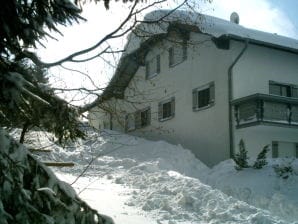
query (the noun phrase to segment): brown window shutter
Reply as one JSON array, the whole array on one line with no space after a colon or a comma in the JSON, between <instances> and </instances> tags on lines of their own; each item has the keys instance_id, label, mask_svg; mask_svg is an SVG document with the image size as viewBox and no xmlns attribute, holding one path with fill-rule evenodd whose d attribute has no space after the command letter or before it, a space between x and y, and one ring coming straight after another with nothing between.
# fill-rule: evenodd
<instances>
[{"instance_id":1,"label":"brown window shutter","mask_svg":"<svg viewBox=\"0 0 298 224\"><path fill-rule=\"evenodd\" d=\"M272 158L278 158L278 142L277 141L273 141L272 144Z\"/></svg>"},{"instance_id":2,"label":"brown window shutter","mask_svg":"<svg viewBox=\"0 0 298 224\"><path fill-rule=\"evenodd\" d=\"M174 96L171 100L171 116L174 116L175 114L175 98Z\"/></svg>"},{"instance_id":3,"label":"brown window shutter","mask_svg":"<svg viewBox=\"0 0 298 224\"><path fill-rule=\"evenodd\" d=\"M182 48L183 46L183 58L181 59L186 60L187 58L187 42L186 41L184 42Z\"/></svg>"},{"instance_id":4,"label":"brown window shutter","mask_svg":"<svg viewBox=\"0 0 298 224\"><path fill-rule=\"evenodd\" d=\"M145 66L146 70L146 76L145 74L146 78L147 80L148 78L150 74L149 75L150 70L149 66L149 62L146 62Z\"/></svg>"},{"instance_id":5,"label":"brown window shutter","mask_svg":"<svg viewBox=\"0 0 298 224\"><path fill-rule=\"evenodd\" d=\"M141 128L141 120L140 111L136 111L135 114L135 125L136 129Z\"/></svg>"},{"instance_id":6,"label":"brown window shutter","mask_svg":"<svg viewBox=\"0 0 298 224\"><path fill-rule=\"evenodd\" d=\"M147 119L148 117L148 123L146 124L150 125L151 123L151 109L149 106L148 110L148 114Z\"/></svg>"},{"instance_id":7,"label":"brown window shutter","mask_svg":"<svg viewBox=\"0 0 298 224\"><path fill-rule=\"evenodd\" d=\"M215 100L215 86L213 82L210 86L209 90L210 92L210 96L209 103L213 103Z\"/></svg>"},{"instance_id":8,"label":"brown window shutter","mask_svg":"<svg viewBox=\"0 0 298 224\"><path fill-rule=\"evenodd\" d=\"M158 105L158 120L161 120L163 117L163 105L164 104L160 103Z\"/></svg>"},{"instance_id":9,"label":"brown window shutter","mask_svg":"<svg viewBox=\"0 0 298 224\"><path fill-rule=\"evenodd\" d=\"M125 115L125 120L124 131L127 132L128 132L128 114Z\"/></svg>"},{"instance_id":10,"label":"brown window shutter","mask_svg":"<svg viewBox=\"0 0 298 224\"><path fill-rule=\"evenodd\" d=\"M157 62L156 67L157 65L156 72L156 73L160 73L160 68L161 70L160 65L160 55L157 55L156 60L156 64Z\"/></svg>"},{"instance_id":11,"label":"brown window shutter","mask_svg":"<svg viewBox=\"0 0 298 224\"><path fill-rule=\"evenodd\" d=\"M170 47L169 50L169 66L172 66L174 62L173 61L174 51L173 47Z\"/></svg>"},{"instance_id":12,"label":"brown window shutter","mask_svg":"<svg viewBox=\"0 0 298 224\"><path fill-rule=\"evenodd\" d=\"M198 107L198 92L195 88L192 92L193 100L193 109L197 109Z\"/></svg>"}]
</instances>

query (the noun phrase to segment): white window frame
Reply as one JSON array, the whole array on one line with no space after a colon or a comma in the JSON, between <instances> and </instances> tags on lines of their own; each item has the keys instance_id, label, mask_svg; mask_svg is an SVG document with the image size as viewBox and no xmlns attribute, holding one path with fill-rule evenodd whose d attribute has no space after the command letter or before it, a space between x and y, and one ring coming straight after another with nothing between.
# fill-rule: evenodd
<instances>
[{"instance_id":1,"label":"white window frame","mask_svg":"<svg viewBox=\"0 0 298 224\"><path fill-rule=\"evenodd\" d=\"M187 42L185 41L182 42L184 43L176 43L171 46L168 51L169 53L169 67L174 67L179 64L187 60ZM175 53L178 54L178 51L181 56L182 57L177 59L177 55L175 55ZM173 61L176 59L178 61ZM179 52L180 51L182 52Z\"/></svg>"},{"instance_id":2,"label":"white window frame","mask_svg":"<svg viewBox=\"0 0 298 224\"><path fill-rule=\"evenodd\" d=\"M282 158L284 157L280 157L280 151L279 153L280 147L279 149L280 144L279 143L281 142L277 141L272 141L272 151L271 149L272 153L272 158ZM295 152L293 158L298 158L298 143L293 143L295 146Z\"/></svg>"},{"instance_id":3,"label":"white window frame","mask_svg":"<svg viewBox=\"0 0 298 224\"><path fill-rule=\"evenodd\" d=\"M271 80L269 82L269 93L270 95L274 95L278 96L294 98L298 98L298 86L293 84L285 83L276 82ZM272 93L272 89L270 88L275 85L281 87L289 88L290 95L288 95L288 91L286 94L286 96L281 94L276 94ZM294 91L292 90L296 89L297 91L297 93L295 97L294 95ZM287 91L289 90L285 90Z\"/></svg>"},{"instance_id":4,"label":"white window frame","mask_svg":"<svg viewBox=\"0 0 298 224\"><path fill-rule=\"evenodd\" d=\"M160 54L159 54L155 56L149 60L146 61L146 79L150 79L156 76L160 73ZM155 70L151 71L151 67L154 63L155 65Z\"/></svg>"},{"instance_id":5,"label":"white window frame","mask_svg":"<svg viewBox=\"0 0 298 224\"><path fill-rule=\"evenodd\" d=\"M151 123L151 109L150 107L146 107L146 108L139 110L135 112L135 121L136 129L138 129L146 127L150 125ZM147 122L144 124L142 124L142 113L148 113L147 116Z\"/></svg>"},{"instance_id":6,"label":"white window frame","mask_svg":"<svg viewBox=\"0 0 298 224\"><path fill-rule=\"evenodd\" d=\"M204 85L193 89L192 93L193 103L192 108L193 106L193 111L198 111L206 109L211 107L215 105L215 84L214 82L210 82L210 83ZM199 93L208 89L209 89L209 101L207 105L200 106L199 103Z\"/></svg>"},{"instance_id":7,"label":"white window frame","mask_svg":"<svg viewBox=\"0 0 298 224\"><path fill-rule=\"evenodd\" d=\"M175 115L175 97L172 97L172 98L159 102L158 107L158 120L161 122L166 121L172 119ZM170 115L166 117L164 117L164 110L163 105L170 103Z\"/></svg>"},{"instance_id":8,"label":"white window frame","mask_svg":"<svg viewBox=\"0 0 298 224\"><path fill-rule=\"evenodd\" d=\"M125 131L127 132L134 131L136 129L135 114L133 113L128 113L130 114L126 114L125 119Z\"/></svg>"}]
</instances>

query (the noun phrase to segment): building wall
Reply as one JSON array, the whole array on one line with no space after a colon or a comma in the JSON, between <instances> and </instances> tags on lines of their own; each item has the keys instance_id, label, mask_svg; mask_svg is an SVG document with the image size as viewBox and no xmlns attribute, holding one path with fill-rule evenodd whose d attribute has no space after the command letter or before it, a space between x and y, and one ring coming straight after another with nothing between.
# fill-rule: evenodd
<instances>
[{"instance_id":1,"label":"building wall","mask_svg":"<svg viewBox=\"0 0 298 224\"><path fill-rule=\"evenodd\" d=\"M229 109L228 90L228 69L245 46L244 42L231 41L229 50L218 49L207 35L191 33L187 56L187 60L173 67L169 67L168 48L176 44L171 41L161 41L149 51L146 57L146 61L160 54L161 58L161 72L153 78L146 80L146 67L141 65L126 89L124 100L113 99L106 102L106 106L113 115L111 127L115 130L125 131L125 115L150 106L151 110L151 125L128 133L156 140L165 140L175 144L180 144L184 147L190 149L202 161L211 167L221 161L229 158L229 118L228 113ZM233 68L233 100L256 93L269 94L269 80L285 83L298 84L298 67L296 55L272 49L249 44L248 48ZM264 146L275 141L290 143L297 143L297 129L269 126L258 126L240 129L236 129L234 124L234 147L237 151L239 140L244 139L251 157L255 157ZM198 111L192 111L192 90L214 81L215 87L215 103L212 107ZM162 123L158 119L158 103L175 96L175 117ZM105 121L110 120L108 113L96 112L90 117L97 117L91 121L93 126L99 126L97 118L104 117ZM174 39L178 37L174 35Z\"/></svg>"},{"instance_id":2,"label":"building wall","mask_svg":"<svg viewBox=\"0 0 298 224\"><path fill-rule=\"evenodd\" d=\"M247 49L239 61L235 66L233 72L233 79L234 83L233 87L233 99L235 99L250 95L256 93L260 93L269 94L269 80L284 83L294 84L298 85L298 65L297 61L298 57L297 54L290 53L283 51L265 47L249 44Z\"/></svg>"},{"instance_id":3,"label":"building wall","mask_svg":"<svg viewBox=\"0 0 298 224\"><path fill-rule=\"evenodd\" d=\"M269 145L271 150L267 155L269 158L272 157L272 142L274 141L279 142L279 150L280 156L287 154L281 152L285 150L286 152L287 148L283 148L283 143L289 143L294 147L292 157L296 157L295 147L294 149L295 144L298 143L298 133L297 129L293 128L280 127L274 126L258 126L254 126L241 129L237 130L235 136L236 148L238 151L238 145L241 139L243 139L245 143L246 147L248 151L248 156L253 159L260 153L264 146Z\"/></svg>"},{"instance_id":4,"label":"building wall","mask_svg":"<svg viewBox=\"0 0 298 224\"><path fill-rule=\"evenodd\" d=\"M297 54L290 53L283 51L249 44L248 48L234 68L233 73L233 99L236 99L254 94L256 93L269 94L269 80L282 83L298 85L298 65L297 61L298 57ZM235 119L233 124L235 136L234 141L234 146L236 151L238 150L238 146L240 139L243 139L247 146L250 157L256 157L263 147L268 144L271 146L273 141L289 143L293 144L298 143L298 128L294 128L280 127L275 125L269 126L260 125L258 126L235 129Z\"/></svg>"},{"instance_id":5,"label":"building wall","mask_svg":"<svg viewBox=\"0 0 298 224\"><path fill-rule=\"evenodd\" d=\"M169 60L168 51L169 47L177 43L170 41L162 41L152 48L146 57L146 60L152 58L157 54L161 54L161 72L156 76L146 81L145 72L145 66L141 66L128 86L125 92L125 100L120 104L119 109L128 113L150 106L151 108L151 125L145 128L139 129L129 133L157 140L165 140L175 144L180 144L186 148L191 149L196 156L208 165L212 166L225 159L229 158L228 106L228 78L227 74L228 68L236 56L240 51L244 44L234 43L231 50L222 50L217 48L211 40L209 36L193 33L191 33L190 42L188 46L187 60L173 67L169 67ZM215 87L215 103L213 107L198 111L193 111L192 106L192 90L214 81ZM158 121L158 102L175 96L175 115L172 119L162 122Z\"/></svg>"}]
</instances>

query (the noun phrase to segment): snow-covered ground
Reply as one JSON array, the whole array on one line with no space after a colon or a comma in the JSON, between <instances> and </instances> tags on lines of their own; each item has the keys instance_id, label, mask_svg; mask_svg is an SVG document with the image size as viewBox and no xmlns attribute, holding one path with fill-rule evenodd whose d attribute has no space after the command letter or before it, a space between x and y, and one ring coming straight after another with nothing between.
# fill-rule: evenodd
<instances>
[{"instance_id":1,"label":"snow-covered ground","mask_svg":"<svg viewBox=\"0 0 298 224\"><path fill-rule=\"evenodd\" d=\"M162 141L155 142L110 131L100 133L90 130L87 139L71 145L64 149L52 142L45 134L38 132L31 132L27 139L36 147L42 145L52 149L51 153L40 153L39 157L43 160L60 161L71 161L77 164L72 168L54 168L55 172L59 178L71 184L80 196L101 213L111 216L116 223L137 224L147 224L234 223L298 223L298 182L298 164L297 160L292 161L293 172L283 174L283 177L278 176L273 167L277 164L284 165L290 162L281 160L269 161L268 165L259 171L251 168L240 171L236 171L232 160L225 161L210 169L200 161L188 150L184 149L180 146L172 145ZM36 141L38 135L40 140Z\"/></svg>"}]
</instances>

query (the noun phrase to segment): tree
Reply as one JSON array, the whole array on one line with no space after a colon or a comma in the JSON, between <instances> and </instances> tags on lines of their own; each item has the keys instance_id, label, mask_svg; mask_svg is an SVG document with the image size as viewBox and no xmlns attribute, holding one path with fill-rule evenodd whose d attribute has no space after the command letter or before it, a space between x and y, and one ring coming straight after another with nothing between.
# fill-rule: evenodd
<instances>
[{"instance_id":1,"label":"tree","mask_svg":"<svg viewBox=\"0 0 298 224\"><path fill-rule=\"evenodd\" d=\"M58 25L70 25L85 19L80 16L80 6L84 1L77 0L73 3L69 0L13 0L5 2L0 9L0 125L8 127L23 127L23 137L19 140L23 142L26 131L31 127L37 127L54 133L61 142L69 139L74 140L79 137L83 137L84 133L79 129L78 115L97 105L102 99L101 97L91 103L80 108L74 107L64 100L56 96L53 90L48 86L44 75L47 69L56 66L61 65L65 62L85 62L106 53L111 53L110 48L105 48L96 55L82 59L77 58L101 46L108 40L120 37L128 33L141 21L136 20L136 15L153 6L166 1L161 0L146 5L142 8L136 8L140 0L130 1L130 10L127 16L114 31L108 34L94 45L65 57L55 62L49 63L41 61L33 50L40 43L42 38L52 38L50 31L59 32ZM75 197L67 193L56 179L54 186L50 173L32 157L28 155L25 149L10 139L0 127L1 148L0 153L1 158L0 169L0 190L1 194L0 209L0 219L5 223L56 223L62 211L53 209L56 205L63 206L62 213L67 211L73 204L79 202L77 209L72 209L70 214L76 217L71 222L67 219L64 223L103 223L102 216ZM111 0L103 0L104 6L108 8ZM21 212L19 207L24 208ZM127 0L122 0L125 4ZM42 188L46 184L46 188Z\"/></svg>"},{"instance_id":2,"label":"tree","mask_svg":"<svg viewBox=\"0 0 298 224\"><path fill-rule=\"evenodd\" d=\"M242 170L244 168L249 168L248 159L249 159L247 155L247 151L243 139L241 139L239 143L239 153L236 153L233 159L234 160L236 164L235 168L237 169L235 170Z\"/></svg>"},{"instance_id":3,"label":"tree","mask_svg":"<svg viewBox=\"0 0 298 224\"><path fill-rule=\"evenodd\" d=\"M256 160L253 166L253 168L257 169L261 169L262 168L269 163L266 160L266 154L269 152L270 148L269 150L269 145L265 145L267 146L264 146L262 150L258 155Z\"/></svg>"}]
</instances>

